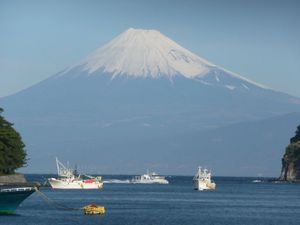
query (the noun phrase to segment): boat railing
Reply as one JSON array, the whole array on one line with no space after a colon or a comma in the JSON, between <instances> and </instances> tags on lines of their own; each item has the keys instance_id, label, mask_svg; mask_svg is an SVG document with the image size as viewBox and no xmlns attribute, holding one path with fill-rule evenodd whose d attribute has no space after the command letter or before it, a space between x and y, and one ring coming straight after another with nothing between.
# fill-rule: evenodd
<instances>
[{"instance_id":1,"label":"boat railing","mask_svg":"<svg viewBox=\"0 0 300 225\"><path fill-rule=\"evenodd\" d=\"M19 187L17 188L9 188L1 189L0 192L8 192L23 191L30 191L35 189L32 187Z\"/></svg>"}]
</instances>

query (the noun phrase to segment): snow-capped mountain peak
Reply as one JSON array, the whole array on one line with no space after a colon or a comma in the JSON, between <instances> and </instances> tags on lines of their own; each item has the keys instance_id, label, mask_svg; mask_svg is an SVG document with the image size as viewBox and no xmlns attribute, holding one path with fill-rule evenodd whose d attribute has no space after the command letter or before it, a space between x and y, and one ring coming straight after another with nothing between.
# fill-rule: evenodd
<instances>
[{"instance_id":1,"label":"snow-capped mountain peak","mask_svg":"<svg viewBox=\"0 0 300 225\"><path fill-rule=\"evenodd\" d=\"M129 28L129 29L117 36L108 43L95 51L79 63L72 66L55 76L59 77L68 73L68 72L74 69L78 72L87 76L104 73L110 75L113 79L117 76L136 77L148 77L155 78L163 76L170 78L177 75L196 80L204 84L209 85L224 87L230 90L235 90L241 88L245 90L249 90L249 85L265 89L269 88L250 80L240 75L213 64L184 48L172 40L156 30L149 30Z\"/></svg>"},{"instance_id":2,"label":"snow-capped mountain peak","mask_svg":"<svg viewBox=\"0 0 300 225\"><path fill-rule=\"evenodd\" d=\"M113 76L125 74L128 76L157 77L162 75L166 75L170 77L179 74L189 78L206 74L214 65L186 49L162 34L156 30L147 30L130 28L119 35L107 44L97 50L80 63L82 70L86 71L90 74L100 70L113 75Z\"/></svg>"}]
</instances>

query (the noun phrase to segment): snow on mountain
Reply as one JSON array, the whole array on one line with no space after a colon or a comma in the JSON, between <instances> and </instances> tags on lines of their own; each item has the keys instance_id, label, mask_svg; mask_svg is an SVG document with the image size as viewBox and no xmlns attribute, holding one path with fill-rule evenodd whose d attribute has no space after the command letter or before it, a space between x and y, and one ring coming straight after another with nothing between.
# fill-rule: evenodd
<instances>
[{"instance_id":1,"label":"snow on mountain","mask_svg":"<svg viewBox=\"0 0 300 225\"><path fill-rule=\"evenodd\" d=\"M57 76L62 76L75 68L89 76L99 72L109 74L114 78L119 75L130 77L144 77L156 78L164 76L171 78L175 76L183 76L190 79L198 79L204 84L212 84L208 81L212 76L216 84L234 91L237 87L230 82L228 84L228 78L240 80L238 87L249 91L249 84L266 89L266 87L215 65L184 48L158 31L154 30L147 30L130 28L119 35L111 41L91 54L81 62L70 67Z\"/></svg>"},{"instance_id":2,"label":"snow on mountain","mask_svg":"<svg viewBox=\"0 0 300 225\"><path fill-rule=\"evenodd\" d=\"M115 38L110 42L87 57L81 64L83 66L83 70L87 70L89 74L99 70L113 74L113 76L124 74L131 76L145 76L157 77L161 75L173 76L179 74L189 78L199 75L206 74L214 65L194 54L176 43L156 30L146 30L130 28Z\"/></svg>"}]
</instances>

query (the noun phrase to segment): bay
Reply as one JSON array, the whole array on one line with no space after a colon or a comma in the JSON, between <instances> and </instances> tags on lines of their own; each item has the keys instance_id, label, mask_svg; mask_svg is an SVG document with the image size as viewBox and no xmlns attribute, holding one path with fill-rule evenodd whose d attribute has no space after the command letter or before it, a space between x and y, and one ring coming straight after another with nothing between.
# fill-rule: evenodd
<instances>
[{"instance_id":1,"label":"bay","mask_svg":"<svg viewBox=\"0 0 300 225\"><path fill-rule=\"evenodd\" d=\"M48 187L43 187L39 190L54 201L50 204L46 203L36 192L25 200L17 210L16 215L0 216L0 224L11 225L32 225L38 224L53 225L57 224L72 225L76 224L83 225L95 224L112 225L193 225L199 224L226 225L251 225L255 224L270 225L300 225L300 185L296 184L265 182L254 183L255 178L231 177L214 177L217 187L216 191L206 192L200 192L193 190L192 177L186 176L170 176L166 178L170 181L170 185L159 185L135 184L125 183L133 176L125 176L107 175L102 178L107 181L112 180L120 183L105 183L103 190L53 190ZM94 203L105 206L106 212L104 216L84 216L82 210L63 210L56 207L54 203L60 204L72 208L80 208L88 204ZM28 180L42 182L51 175L27 175Z\"/></svg>"}]
</instances>

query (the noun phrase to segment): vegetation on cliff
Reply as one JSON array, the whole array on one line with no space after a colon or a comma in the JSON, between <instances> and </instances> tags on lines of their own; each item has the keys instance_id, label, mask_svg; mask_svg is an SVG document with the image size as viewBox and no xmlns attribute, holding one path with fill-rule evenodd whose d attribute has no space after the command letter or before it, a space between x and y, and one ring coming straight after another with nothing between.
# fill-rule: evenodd
<instances>
[{"instance_id":1,"label":"vegetation on cliff","mask_svg":"<svg viewBox=\"0 0 300 225\"><path fill-rule=\"evenodd\" d=\"M282 166L281 175L279 179L281 180L288 181L296 181L300 180L300 124L297 128L295 136L290 139L290 143L286 148L285 154L284 155L282 159Z\"/></svg>"},{"instance_id":2,"label":"vegetation on cliff","mask_svg":"<svg viewBox=\"0 0 300 225\"><path fill-rule=\"evenodd\" d=\"M285 156L289 158L288 159L292 162L296 162L300 161L300 141L294 143L292 143L287 146Z\"/></svg>"},{"instance_id":3,"label":"vegetation on cliff","mask_svg":"<svg viewBox=\"0 0 300 225\"><path fill-rule=\"evenodd\" d=\"M290 144L287 146L285 154L289 159L290 161L297 162L299 161L300 163L300 124L297 128L295 136L290 139Z\"/></svg>"},{"instance_id":4,"label":"vegetation on cliff","mask_svg":"<svg viewBox=\"0 0 300 225\"><path fill-rule=\"evenodd\" d=\"M12 174L18 168L22 167L26 165L26 155L25 146L23 142L19 133L13 128L13 124L9 122L1 115L4 109L0 108L0 175L3 174Z\"/></svg>"}]
</instances>

